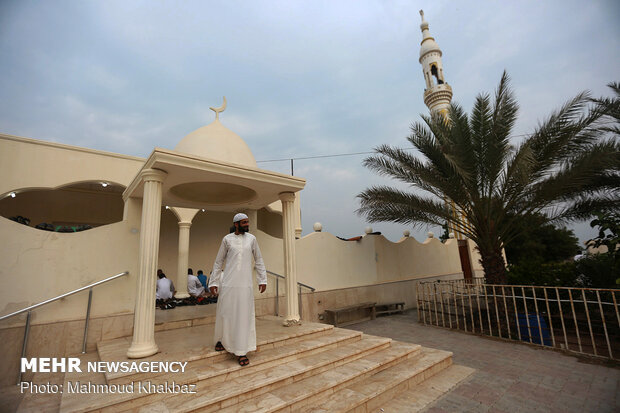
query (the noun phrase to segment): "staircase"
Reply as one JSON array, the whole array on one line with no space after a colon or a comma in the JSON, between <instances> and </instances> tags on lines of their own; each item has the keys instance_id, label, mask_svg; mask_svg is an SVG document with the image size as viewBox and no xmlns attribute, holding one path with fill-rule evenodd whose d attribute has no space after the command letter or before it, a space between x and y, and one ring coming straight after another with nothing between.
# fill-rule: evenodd
<instances>
[{"instance_id":1,"label":"staircase","mask_svg":"<svg viewBox=\"0 0 620 413\"><path fill-rule=\"evenodd\" d=\"M64 382L64 393L49 396L46 406L63 412L124 412L298 412L409 412L421 410L472 373L472 369L453 365L451 353L326 325L306 322L300 326L283 327L279 317L264 316L257 318L257 351L249 354L250 365L241 368L233 356L213 350L213 323L156 332L156 341L161 351L154 356L136 361L174 361L187 362L184 373L87 373L67 373L57 383ZM130 361L124 356L132 337L99 342L97 353L83 355L82 367L86 361ZM67 392L68 382L77 383L107 384L108 388L126 388L133 382L134 393L79 394ZM153 389L160 385L172 386L172 381L178 388L195 389L196 394L138 392L138 388ZM36 411L44 401L40 394L25 397L18 411ZM34 377L33 382L51 381L40 374Z\"/></svg>"}]
</instances>

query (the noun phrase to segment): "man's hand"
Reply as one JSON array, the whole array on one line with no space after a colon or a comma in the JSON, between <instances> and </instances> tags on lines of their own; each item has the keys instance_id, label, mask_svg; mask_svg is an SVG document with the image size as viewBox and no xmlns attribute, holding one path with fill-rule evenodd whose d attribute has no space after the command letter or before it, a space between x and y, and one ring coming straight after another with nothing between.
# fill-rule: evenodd
<instances>
[{"instance_id":1,"label":"man's hand","mask_svg":"<svg viewBox=\"0 0 620 413\"><path fill-rule=\"evenodd\" d=\"M260 293L264 293L266 290L266 284L259 284L259 291Z\"/></svg>"},{"instance_id":2,"label":"man's hand","mask_svg":"<svg viewBox=\"0 0 620 413\"><path fill-rule=\"evenodd\" d=\"M209 288L210 291L212 295L217 295L218 293L218 287L213 286Z\"/></svg>"}]
</instances>

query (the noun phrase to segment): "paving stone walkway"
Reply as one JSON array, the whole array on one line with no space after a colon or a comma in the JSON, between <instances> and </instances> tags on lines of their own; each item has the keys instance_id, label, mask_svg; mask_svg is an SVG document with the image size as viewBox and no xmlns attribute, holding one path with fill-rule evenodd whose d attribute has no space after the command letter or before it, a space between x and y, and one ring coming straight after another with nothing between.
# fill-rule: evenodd
<instances>
[{"instance_id":1,"label":"paving stone walkway","mask_svg":"<svg viewBox=\"0 0 620 413\"><path fill-rule=\"evenodd\" d=\"M379 336L390 337L396 340L415 343L425 346L454 352L453 363L475 368L476 372L454 390L431 405L425 411L429 413L460 412L620 412L620 369L582 361L576 357L523 344L502 341L420 324L417 320L417 312L413 310L401 315L395 315L348 326L348 328Z\"/></svg>"}]
</instances>

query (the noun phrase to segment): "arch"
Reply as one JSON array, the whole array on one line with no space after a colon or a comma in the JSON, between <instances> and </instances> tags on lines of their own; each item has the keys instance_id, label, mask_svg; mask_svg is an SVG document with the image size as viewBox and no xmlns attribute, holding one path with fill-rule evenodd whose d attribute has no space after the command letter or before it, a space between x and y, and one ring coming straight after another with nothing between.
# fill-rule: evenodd
<instances>
[{"instance_id":1,"label":"arch","mask_svg":"<svg viewBox=\"0 0 620 413\"><path fill-rule=\"evenodd\" d=\"M117 222L122 221L124 204L122 198L122 194L125 189L124 185L104 180L93 180L91 181L81 181L64 184L54 188L40 187L20 188L4 194L0 199L0 216L7 219L11 219L22 224L44 230L60 232L76 232Z\"/></svg>"},{"instance_id":2,"label":"arch","mask_svg":"<svg viewBox=\"0 0 620 413\"><path fill-rule=\"evenodd\" d=\"M442 79L442 74L441 76L440 70L436 62L433 63L431 63L430 67L430 71L431 75L435 77L436 83L438 85L445 83Z\"/></svg>"}]
</instances>

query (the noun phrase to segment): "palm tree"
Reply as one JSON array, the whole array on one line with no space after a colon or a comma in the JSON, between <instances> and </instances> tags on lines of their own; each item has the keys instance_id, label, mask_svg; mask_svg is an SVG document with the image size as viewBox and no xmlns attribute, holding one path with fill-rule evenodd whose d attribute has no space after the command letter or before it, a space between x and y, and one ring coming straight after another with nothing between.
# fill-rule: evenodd
<instances>
[{"instance_id":1,"label":"palm tree","mask_svg":"<svg viewBox=\"0 0 620 413\"><path fill-rule=\"evenodd\" d=\"M467 116L458 104L450 105L447 119L438 114L422 116L423 122L413 123L408 140L421 155L386 145L375 148L376 154L364 160L364 165L375 172L402 181L418 191L406 191L387 186L372 186L358 195L361 205L357 212L371 222L385 221L417 225L451 223L461 233L476 243L487 280L492 283L505 283L507 274L501 250L519 233L518 221L521 217L541 213L550 221L567 221L587 219L596 211L618 210L620 190L620 143L614 138L606 137L601 125L607 114L599 103L589 108L591 100L587 93L581 93L552 114L518 145L511 142L511 134L516 120L518 107L509 85L509 79L505 71L493 99L487 94L480 94L476 99L471 115ZM466 220L463 226L451 212L451 202Z\"/></svg>"}]
</instances>

